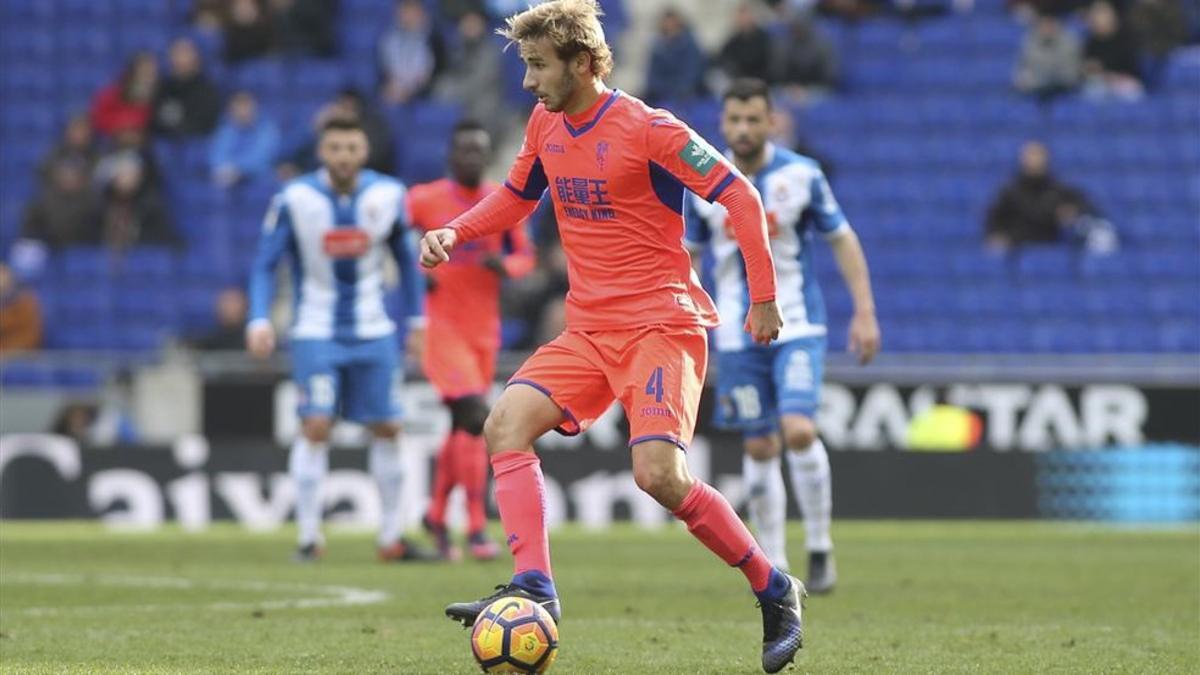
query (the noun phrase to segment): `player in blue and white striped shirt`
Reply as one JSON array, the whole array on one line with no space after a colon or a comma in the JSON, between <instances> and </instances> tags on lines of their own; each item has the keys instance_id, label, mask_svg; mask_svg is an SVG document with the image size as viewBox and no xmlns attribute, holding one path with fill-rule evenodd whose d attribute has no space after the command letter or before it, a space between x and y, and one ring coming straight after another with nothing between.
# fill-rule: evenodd
<instances>
[{"instance_id":1,"label":"player in blue and white striped shirt","mask_svg":"<svg viewBox=\"0 0 1200 675\"><path fill-rule=\"evenodd\" d=\"M785 320L778 342L768 346L753 344L740 330L749 303L744 264L728 229L724 208L689 194L686 206L687 238L693 251L710 251L716 303L722 320L715 332L718 373L717 425L741 430L744 436L743 472L749 496L750 514L763 550L776 566L788 568L785 543L786 497L780 469L780 431L787 449L793 488L804 516L809 563L808 591L819 593L831 590L837 578L830 551L831 483L828 456L818 436L814 418L818 406L826 344L825 308L813 271L811 244L818 233L830 243L843 277L853 297L856 310L850 326L849 345L866 364L879 349L880 339L866 262L860 244L833 195L824 175L816 161L769 143L771 107L768 87L759 80L736 80L723 98L722 133L731 149L726 154L759 190L765 207L777 278L776 298Z\"/></svg>"},{"instance_id":2,"label":"player in blue and white striped shirt","mask_svg":"<svg viewBox=\"0 0 1200 675\"><path fill-rule=\"evenodd\" d=\"M374 436L368 452L368 466L380 489L382 513L378 542L381 559L390 560L426 556L400 537L399 505L402 476L399 387L403 374L394 324L384 308L384 261L389 252L398 264L410 329L410 343L418 342L423 331L423 279L418 270L409 231L404 186L393 178L363 168L368 154L368 140L358 120L337 117L323 125L317 150L324 168L287 183L271 202L250 281L250 320L247 327L247 346L255 356L266 357L275 349L275 333L268 318L275 291L275 267L286 256L290 259L295 298L291 342L293 377L299 389L302 432L291 449L288 469L296 485L299 538L298 559L316 559L322 550L320 485L328 470L329 435L336 416L369 426Z\"/></svg>"}]
</instances>

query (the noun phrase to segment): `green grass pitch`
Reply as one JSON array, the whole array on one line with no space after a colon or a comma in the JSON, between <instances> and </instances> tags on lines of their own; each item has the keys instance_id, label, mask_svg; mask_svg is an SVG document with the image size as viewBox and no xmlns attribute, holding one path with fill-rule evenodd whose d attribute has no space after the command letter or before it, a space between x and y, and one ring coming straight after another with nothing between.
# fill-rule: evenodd
<instances>
[{"instance_id":1,"label":"green grass pitch","mask_svg":"<svg viewBox=\"0 0 1200 675\"><path fill-rule=\"evenodd\" d=\"M445 602L477 597L507 578L509 562L410 566L378 564L369 534L333 533L326 560L307 566L290 563L291 531L255 535L225 525L205 532L113 533L93 524L0 522L0 673L114 672L411 673L474 673L467 633L441 615ZM793 671L821 673L1169 673L1200 672L1200 530L1147 531L1065 523L955 522L837 522L834 527L842 583L834 595L808 599L805 646ZM555 568L565 614L556 673L754 673L759 671L760 617L740 575L719 562L678 527L652 532L621 527L601 534L568 528L553 536ZM793 560L802 563L801 529L792 525Z\"/></svg>"}]
</instances>

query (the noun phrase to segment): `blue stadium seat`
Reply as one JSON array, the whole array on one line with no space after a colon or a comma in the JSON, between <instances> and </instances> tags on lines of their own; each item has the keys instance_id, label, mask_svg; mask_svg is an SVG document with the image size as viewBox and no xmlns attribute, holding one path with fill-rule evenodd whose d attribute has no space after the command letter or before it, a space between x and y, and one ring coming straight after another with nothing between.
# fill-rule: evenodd
<instances>
[{"instance_id":1,"label":"blue stadium seat","mask_svg":"<svg viewBox=\"0 0 1200 675\"><path fill-rule=\"evenodd\" d=\"M58 255L55 264L62 273L64 279L78 279L89 280L107 276L112 268L112 258L108 250L98 247L81 247L66 248Z\"/></svg>"},{"instance_id":2,"label":"blue stadium seat","mask_svg":"<svg viewBox=\"0 0 1200 675\"><path fill-rule=\"evenodd\" d=\"M0 370L0 386L7 388L35 388L52 386L54 382L53 371L38 364L16 362L4 365Z\"/></svg>"},{"instance_id":3,"label":"blue stadium seat","mask_svg":"<svg viewBox=\"0 0 1200 675\"><path fill-rule=\"evenodd\" d=\"M120 276L124 279L143 283L166 284L170 282L176 265L176 257L174 251L163 247L140 246L130 250L123 255L119 262Z\"/></svg>"}]
</instances>

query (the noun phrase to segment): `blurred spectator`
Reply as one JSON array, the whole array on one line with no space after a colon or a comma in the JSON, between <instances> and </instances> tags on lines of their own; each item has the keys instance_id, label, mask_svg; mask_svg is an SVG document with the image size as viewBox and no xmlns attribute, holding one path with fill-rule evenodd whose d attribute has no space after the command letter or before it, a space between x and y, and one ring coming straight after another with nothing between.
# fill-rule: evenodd
<instances>
[{"instance_id":1,"label":"blurred spectator","mask_svg":"<svg viewBox=\"0 0 1200 675\"><path fill-rule=\"evenodd\" d=\"M403 104L413 98L420 97L427 93L433 80L440 71L445 58L444 47L442 40L421 0L399 0L395 5L395 25L381 36L378 46L378 56L381 74L381 95L384 101L393 105Z\"/></svg>"},{"instance_id":2,"label":"blurred spectator","mask_svg":"<svg viewBox=\"0 0 1200 675\"><path fill-rule=\"evenodd\" d=\"M290 138L281 153L276 164L276 176L279 181L285 182L294 178L301 174L315 170L319 165L316 154L319 131L328 119L338 113L338 108L335 102L330 102L318 110L314 115L309 128L301 139Z\"/></svg>"},{"instance_id":3,"label":"blurred spectator","mask_svg":"<svg viewBox=\"0 0 1200 675\"><path fill-rule=\"evenodd\" d=\"M149 52L139 52L130 59L120 75L115 81L98 91L92 102L90 114L93 127L102 134L108 135L122 129L145 129L151 121L152 105L158 84L158 65L155 56Z\"/></svg>"},{"instance_id":4,"label":"blurred spectator","mask_svg":"<svg viewBox=\"0 0 1200 675\"><path fill-rule=\"evenodd\" d=\"M735 79L741 77L753 77L769 81L770 73L770 36L757 14L754 3L746 1L738 6L734 20L734 31L723 45L719 57L719 65L728 79Z\"/></svg>"},{"instance_id":5,"label":"blurred spectator","mask_svg":"<svg viewBox=\"0 0 1200 675\"><path fill-rule=\"evenodd\" d=\"M816 4L821 14L840 18L849 21L859 21L879 12L884 9L878 0L820 0Z\"/></svg>"},{"instance_id":6,"label":"blurred spectator","mask_svg":"<svg viewBox=\"0 0 1200 675\"><path fill-rule=\"evenodd\" d=\"M179 240L168 217L164 204L157 191L145 184L142 163L132 157L126 156L116 162L111 182L104 189L98 235L99 242L116 250L122 250L137 244L176 244Z\"/></svg>"},{"instance_id":7,"label":"blurred spectator","mask_svg":"<svg viewBox=\"0 0 1200 675\"><path fill-rule=\"evenodd\" d=\"M1021 17L1031 21L1039 16L1048 15L1063 17L1087 6L1091 0L1008 0L1009 7Z\"/></svg>"},{"instance_id":8,"label":"blurred spectator","mask_svg":"<svg viewBox=\"0 0 1200 675\"><path fill-rule=\"evenodd\" d=\"M195 43L189 38L178 38L170 46L168 57L168 73L159 86L155 103L154 131L172 137L204 135L210 134L216 124L220 108L220 96L216 87L203 71L201 55Z\"/></svg>"},{"instance_id":9,"label":"blurred spectator","mask_svg":"<svg viewBox=\"0 0 1200 675\"><path fill-rule=\"evenodd\" d=\"M645 87L644 98L652 104L690 99L702 94L704 90L703 79L707 61L683 15L676 8L668 7L660 16L657 35L652 45Z\"/></svg>"},{"instance_id":10,"label":"blurred spectator","mask_svg":"<svg viewBox=\"0 0 1200 675\"><path fill-rule=\"evenodd\" d=\"M1108 96L1127 99L1138 98L1144 93L1141 79L1139 50L1132 32L1122 22L1113 6L1104 0L1099 0L1092 4L1087 13L1088 32L1084 48L1084 70L1087 78L1086 88L1089 95Z\"/></svg>"},{"instance_id":11,"label":"blurred spectator","mask_svg":"<svg viewBox=\"0 0 1200 675\"><path fill-rule=\"evenodd\" d=\"M90 122L86 114L81 113L74 116L69 120L58 143L49 151L39 164L39 175L44 185L48 183L54 168L66 161L74 162L83 167L85 174L90 175L98 158L98 152Z\"/></svg>"},{"instance_id":12,"label":"blurred spectator","mask_svg":"<svg viewBox=\"0 0 1200 675\"><path fill-rule=\"evenodd\" d=\"M986 226L986 243L992 250L1005 251L1026 244L1072 242L1093 253L1109 253L1117 248L1116 232L1111 223L1101 218L1084 193L1079 189L1059 181L1051 172L1049 152L1043 144L1031 140L1021 148L1019 172L1001 191L989 210Z\"/></svg>"},{"instance_id":13,"label":"blurred spectator","mask_svg":"<svg viewBox=\"0 0 1200 675\"><path fill-rule=\"evenodd\" d=\"M155 154L147 142L147 135L145 131L131 128L118 131L108 149L100 158L96 164L92 176L92 182L95 189L100 192L113 180L118 166L125 160L136 161L141 167L143 181L148 187L156 188L160 187L161 174Z\"/></svg>"},{"instance_id":14,"label":"blurred spectator","mask_svg":"<svg viewBox=\"0 0 1200 675\"><path fill-rule=\"evenodd\" d=\"M75 401L64 404L51 428L52 433L69 438L80 444L92 444L93 429L99 415L99 410L95 404L79 401Z\"/></svg>"},{"instance_id":15,"label":"blurred spectator","mask_svg":"<svg viewBox=\"0 0 1200 675\"><path fill-rule=\"evenodd\" d=\"M1045 97L1049 97L1075 89L1080 83L1082 67L1082 51L1078 39L1064 28L1058 18L1048 15L1040 15L1022 43L1014 81L1015 88L1024 93Z\"/></svg>"},{"instance_id":16,"label":"blurred spectator","mask_svg":"<svg viewBox=\"0 0 1200 675\"><path fill-rule=\"evenodd\" d=\"M248 308L247 298L243 290L237 287L230 287L221 291L217 297L215 307L216 326L213 332L194 343L197 349L208 351L233 351L245 349L245 331Z\"/></svg>"},{"instance_id":17,"label":"blurred spectator","mask_svg":"<svg viewBox=\"0 0 1200 675\"><path fill-rule=\"evenodd\" d=\"M121 372L103 393L99 401L76 400L65 403L52 427L52 433L68 437L85 446L105 447L117 444L133 444L139 442L140 434L129 411L132 407L132 379L128 373Z\"/></svg>"},{"instance_id":18,"label":"blurred spectator","mask_svg":"<svg viewBox=\"0 0 1200 675\"><path fill-rule=\"evenodd\" d=\"M1180 0L1136 0L1128 13L1130 26L1144 52L1146 83L1153 87L1159 79L1171 52L1186 42L1189 36L1187 16Z\"/></svg>"},{"instance_id":19,"label":"blurred spectator","mask_svg":"<svg viewBox=\"0 0 1200 675\"><path fill-rule=\"evenodd\" d=\"M774 44L773 64L774 68L771 79L786 97L795 102L800 103L823 96L836 87L838 80L838 62L832 43L823 35L816 30L811 20L805 17L796 17L789 22L786 32L776 37Z\"/></svg>"},{"instance_id":20,"label":"blurred spectator","mask_svg":"<svg viewBox=\"0 0 1200 675\"><path fill-rule=\"evenodd\" d=\"M53 250L76 244L95 242L95 221L97 214L97 202L92 191L86 165L78 160L69 158L58 161L50 167L46 184L26 209L21 237L38 241Z\"/></svg>"},{"instance_id":21,"label":"blurred spectator","mask_svg":"<svg viewBox=\"0 0 1200 675\"><path fill-rule=\"evenodd\" d=\"M463 106L465 117L482 120L489 125L489 132L496 136L503 132L502 125L506 122L502 86L501 52L493 41L486 17L478 11L469 11L459 19L453 44L449 46L447 68L437 79L434 90L439 98Z\"/></svg>"},{"instance_id":22,"label":"blurred spectator","mask_svg":"<svg viewBox=\"0 0 1200 675\"><path fill-rule=\"evenodd\" d=\"M337 55L337 44L335 32L337 26L337 0L268 0L270 9L276 46L286 54L327 58Z\"/></svg>"},{"instance_id":23,"label":"blurred spectator","mask_svg":"<svg viewBox=\"0 0 1200 675\"><path fill-rule=\"evenodd\" d=\"M32 290L22 288L9 266L0 261L0 354L15 351L28 351L40 349L42 341L42 321L40 305L36 296Z\"/></svg>"},{"instance_id":24,"label":"blurred spectator","mask_svg":"<svg viewBox=\"0 0 1200 675\"><path fill-rule=\"evenodd\" d=\"M193 0L188 22L197 30L202 33L209 34L220 33L222 26L222 13L226 6L226 0Z\"/></svg>"},{"instance_id":25,"label":"blurred spectator","mask_svg":"<svg viewBox=\"0 0 1200 675\"><path fill-rule=\"evenodd\" d=\"M213 137L209 155L211 175L215 183L223 187L229 187L244 180L252 180L269 176L279 148L280 138L278 127L274 122L260 115L257 101L249 91L242 91L235 94L230 100L227 114Z\"/></svg>"},{"instance_id":26,"label":"blurred spectator","mask_svg":"<svg viewBox=\"0 0 1200 675\"><path fill-rule=\"evenodd\" d=\"M224 55L227 62L238 62L263 56L272 51L275 45L275 38L270 18L260 0L229 0L224 19Z\"/></svg>"}]
</instances>

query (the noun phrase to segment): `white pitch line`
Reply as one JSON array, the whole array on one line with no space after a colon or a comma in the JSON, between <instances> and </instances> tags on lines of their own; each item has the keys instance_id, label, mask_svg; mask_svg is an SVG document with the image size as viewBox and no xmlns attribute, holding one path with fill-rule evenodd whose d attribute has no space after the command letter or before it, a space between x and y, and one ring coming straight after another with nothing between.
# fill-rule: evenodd
<instances>
[{"instance_id":1,"label":"white pitch line","mask_svg":"<svg viewBox=\"0 0 1200 675\"><path fill-rule=\"evenodd\" d=\"M123 604L63 607L31 607L11 609L5 608L1 611L37 616L79 612L87 613L119 610L147 611L187 609L235 610L258 609L300 609L378 604L388 599L389 595L384 591L345 586L270 582L255 580L202 580L174 577L159 577L119 575L43 574L4 575L3 580L7 583L47 585L96 585L116 587L228 590L246 592L306 594L310 597L269 600L254 602L217 602L194 604L181 603L128 605Z\"/></svg>"}]
</instances>

